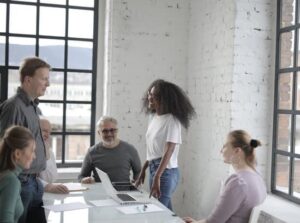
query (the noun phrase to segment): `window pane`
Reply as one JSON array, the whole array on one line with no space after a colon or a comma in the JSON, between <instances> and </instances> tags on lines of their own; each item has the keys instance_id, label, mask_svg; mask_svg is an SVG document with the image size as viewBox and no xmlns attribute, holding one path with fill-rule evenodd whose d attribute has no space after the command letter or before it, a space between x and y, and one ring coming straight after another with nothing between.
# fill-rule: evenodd
<instances>
[{"instance_id":1,"label":"window pane","mask_svg":"<svg viewBox=\"0 0 300 223\"><path fill-rule=\"evenodd\" d=\"M45 100L63 100L64 82L64 73L62 72L51 71L49 77L50 82L50 86L48 87L44 96L40 97L40 99Z\"/></svg>"},{"instance_id":2,"label":"window pane","mask_svg":"<svg viewBox=\"0 0 300 223\"><path fill-rule=\"evenodd\" d=\"M296 115L296 125L295 129L296 127L295 134L295 153L300 154L300 115Z\"/></svg>"},{"instance_id":3,"label":"window pane","mask_svg":"<svg viewBox=\"0 0 300 223\"><path fill-rule=\"evenodd\" d=\"M40 0L41 3L56 4L65 5L66 4L66 0Z\"/></svg>"},{"instance_id":4,"label":"window pane","mask_svg":"<svg viewBox=\"0 0 300 223\"><path fill-rule=\"evenodd\" d=\"M278 96L279 104L278 102L279 108L280 109L291 109L292 107L292 101L293 77L293 73L282 73L284 74L280 74L279 77Z\"/></svg>"},{"instance_id":5,"label":"window pane","mask_svg":"<svg viewBox=\"0 0 300 223\"><path fill-rule=\"evenodd\" d=\"M0 36L0 66L6 65L5 64L5 38L4 36Z\"/></svg>"},{"instance_id":6,"label":"window pane","mask_svg":"<svg viewBox=\"0 0 300 223\"><path fill-rule=\"evenodd\" d=\"M277 139L277 149L279 150L290 151L291 130L291 115L281 114L279 115L278 116L278 120Z\"/></svg>"},{"instance_id":7,"label":"window pane","mask_svg":"<svg viewBox=\"0 0 300 223\"><path fill-rule=\"evenodd\" d=\"M26 57L31 56L35 56L35 46L36 40L33 38L14 37L10 37L9 40L9 65L14 65L19 66L20 62Z\"/></svg>"},{"instance_id":8,"label":"window pane","mask_svg":"<svg viewBox=\"0 0 300 223\"><path fill-rule=\"evenodd\" d=\"M52 131L55 132L62 132L63 110L63 104L61 103L40 103L39 106L43 116L45 116L50 122L52 127Z\"/></svg>"},{"instance_id":9,"label":"window pane","mask_svg":"<svg viewBox=\"0 0 300 223\"><path fill-rule=\"evenodd\" d=\"M91 108L91 105L87 104L67 104L66 119L66 130L69 131L87 132L90 131Z\"/></svg>"},{"instance_id":10,"label":"window pane","mask_svg":"<svg viewBox=\"0 0 300 223\"><path fill-rule=\"evenodd\" d=\"M41 7L40 10L40 33L41 35L58 36L64 36L65 34L65 18L66 10L62 8L48 7Z\"/></svg>"},{"instance_id":11,"label":"window pane","mask_svg":"<svg viewBox=\"0 0 300 223\"><path fill-rule=\"evenodd\" d=\"M293 65L294 54L293 56L294 49L294 31L290 31L292 32L286 32L281 34L280 37L280 68L285 68L292 67Z\"/></svg>"},{"instance_id":12,"label":"window pane","mask_svg":"<svg viewBox=\"0 0 300 223\"><path fill-rule=\"evenodd\" d=\"M275 181L276 189L285 193L288 193L289 177L289 157L284 156L280 155L277 155L276 158L276 177Z\"/></svg>"},{"instance_id":13,"label":"window pane","mask_svg":"<svg viewBox=\"0 0 300 223\"><path fill-rule=\"evenodd\" d=\"M86 38L93 38L93 11L88 10L84 10L70 9L69 12L69 31L68 35L71 37Z\"/></svg>"},{"instance_id":14,"label":"window pane","mask_svg":"<svg viewBox=\"0 0 300 223\"><path fill-rule=\"evenodd\" d=\"M294 188L293 194L295 197L300 198L300 159L295 159L294 162L294 181L293 190Z\"/></svg>"},{"instance_id":15,"label":"window pane","mask_svg":"<svg viewBox=\"0 0 300 223\"><path fill-rule=\"evenodd\" d=\"M10 11L10 19L9 24L10 22L10 31L11 33L32 34L36 34L36 6L22 5L11 4Z\"/></svg>"},{"instance_id":16,"label":"window pane","mask_svg":"<svg viewBox=\"0 0 300 223\"><path fill-rule=\"evenodd\" d=\"M94 5L94 0L69 0L69 5L78 6L93 7Z\"/></svg>"},{"instance_id":17,"label":"window pane","mask_svg":"<svg viewBox=\"0 0 300 223\"><path fill-rule=\"evenodd\" d=\"M91 70L92 68L92 46L93 46L92 42L80 41L68 41L68 56L69 54L68 61L68 68L71 69L86 69Z\"/></svg>"},{"instance_id":18,"label":"window pane","mask_svg":"<svg viewBox=\"0 0 300 223\"><path fill-rule=\"evenodd\" d=\"M10 69L12 70L8 70L8 97L10 97L14 95L16 92L19 85L20 87L19 72L18 70L14 70Z\"/></svg>"},{"instance_id":19,"label":"window pane","mask_svg":"<svg viewBox=\"0 0 300 223\"><path fill-rule=\"evenodd\" d=\"M281 1L281 13L280 24L281 28L288 26L294 25L295 23L295 12L296 0L291 0L287 1L283 0L285 1Z\"/></svg>"},{"instance_id":20,"label":"window pane","mask_svg":"<svg viewBox=\"0 0 300 223\"><path fill-rule=\"evenodd\" d=\"M300 110L300 72L298 72L297 75L297 102L296 106L297 110Z\"/></svg>"},{"instance_id":21,"label":"window pane","mask_svg":"<svg viewBox=\"0 0 300 223\"><path fill-rule=\"evenodd\" d=\"M63 40L43 39L40 39L39 43L40 45L39 51L40 55L41 58L45 60L50 64L52 68L63 68L64 66L64 53L65 41Z\"/></svg>"},{"instance_id":22,"label":"window pane","mask_svg":"<svg viewBox=\"0 0 300 223\"><path fill-rule=\"evenodd\" d=\"M66 159L66 163L75 162L81 162L83 159L85 155L87 150L90 146L90 136L86 135L70 135L66 136L66 147L65 145L66 150L65 159Z\"/></svg>"},{"instance_id":23,"label":"window pane","mask_svg":"<svg viewBox=\"0 0 300 223\"><path fill-rule=\"evenodd\" d=\"M0 3L0 32L6 32L6 4L2 3Z\"/></svg>"},{"instance_id":24,"label":"window pane","mask_svg":"<svg viewBox=\"0 0 300 223\"><path fill-rule=\"evenodd\" d=\"M57 163L61 163L62 159L62 136L60 135L51 135L51 148L54 153Z\"/></svg>"},{"instance_id":25,"label":"window pane","mask_svg":"<svg viewBox=\"0 0 300 223\"><path fill-rule=\"evenodd\" d=\"M91 73L68 73L67 80L67 100L76 100L87 101L91 101L91 91L92 81L92 77Z\"/></svg>"}]
</instances>

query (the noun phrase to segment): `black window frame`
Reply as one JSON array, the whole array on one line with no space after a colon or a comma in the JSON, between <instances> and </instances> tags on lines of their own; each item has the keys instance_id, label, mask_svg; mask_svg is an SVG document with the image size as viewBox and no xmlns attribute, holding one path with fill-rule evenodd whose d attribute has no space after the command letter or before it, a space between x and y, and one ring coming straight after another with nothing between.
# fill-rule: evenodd
<instances>
[{"instance_id":1,"label":"black window frame","mask_svg":"<svg viewBox=\"0 0 300 223\"><path fill-rule=\"evenodd\" d=\"M296 203L300 205L300 198L293 196L294 188L293 188L295 168L294 163L294 159L300 159L300 154L296 154L295 151L296 117L300 115L300 110L297 110L297 73L300 72L300 64L297 65L298 61L298 48L300 44L299 39L300 24L299 20L300 4L300 0L296 0L295 11L295 19L294 24L289 26L281 27L282 5L282 0L277 0L277 10L276 33L276 44L275 79L274 104L273 131L272 154L271 179L271 192L281 197ZM292 32L290 31L294 31L294 36L293 57L292 66L287 68L280 68L280 37L282 33ZM292 104L291 109L279 109L279 78L281 74L285 74L287 73L292 73L293 80L292 87ZM290 115L291 119L291 123L290 142L290 151L286 151L277 149L278 147L277 137L278 133L278 118L280 114L285 114ZM283 192L283 191L276 189L277 155L280 155L284 157L288 158L289 162L288 193Z\"/></svg>"},{"instance_id":2,"label":"black window frame","mask_svg":"<svg viewBox=\"0 0 300 223\"><path fill-rule=\"evenodd\" d=\"M58 103L63 104L63 111L62 132L51 132L52 135L62 135L62 156L61 163L58 163L58 167L80 167L82 162L66 162L65 156L66 152L65 144L66 136L75 135L86 135L90 136L90 145L93 145L95 140L95 126L96 100L97 66L98 31L99 4L98 0L94 0L94 7L77 6L69 5L69 0L67 0L65 5L58 4L42 3L38 0L35 2L28 2L9 0L0 0L0 3L6 3L6 32L0 32L0 36L4 36L6 40L5 43L5 62L4 66L0 66L0 104L8 98L8 71L11 69L18 69L18 66L13 66L9 65L9 43L8 41L9 37L29 37L34 38L36 42L35 49L35 55L39 57L39 39L50 39L63 40L65 41L64 52L64 68L53 68L52 71L64 72L64 95L62 100L40 100L40 103ZM36 35L26 34L9 33L9 10L11 4L26 5L33 5L37 7L36 24ZM66 15L65 36L57 36L39 35L39 12L41 6L62 8L66 9ZM93 38L82 38L68 37L68 15L69 9L89 10L94 12L93 29ZM67 100L67 72L79 72L91 73L92 77L91 96L91 101ZM85 41L92 42L93 46L92 53L92 69L68 69L68 46L67 41L74 41ZM70 131L66 131L66 110L67 104L87 104L91 106L90 131L82 132Z\"/></svg>"}]
</instances>

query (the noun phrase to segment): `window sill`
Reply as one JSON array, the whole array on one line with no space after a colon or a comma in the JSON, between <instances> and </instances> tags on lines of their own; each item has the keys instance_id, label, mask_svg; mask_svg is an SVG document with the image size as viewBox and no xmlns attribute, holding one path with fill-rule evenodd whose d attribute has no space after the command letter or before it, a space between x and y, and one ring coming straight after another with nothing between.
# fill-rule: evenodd
<instances>
[{"instance_id":1,"label":"window sill","mask_svg":"<svg viewBox=\"0 0 300 223\"><path fill-rule=\"evenodd\" d=\"M57 181L60 182L75 182L79 181L77 179L80 172L81 168L60 168L56 169L58 170L58 177Z\"/></svg>"},{"instance_id":2,"label":"window sill","mask_svg":"<svg viewBox=\"0 0 300 223\"><path fill-rule=\"evenodd\" d=\"M268 194L267 198L263 204L254 208L252 214L250 223L258 222L260 215L261 211L262 211L261 218L268 218L273 221L269 221L271 222L278 222L294 223L298 223L299 221L300 205L298 205L289 201L272 194Z\"/></svg>"}]
</instances>

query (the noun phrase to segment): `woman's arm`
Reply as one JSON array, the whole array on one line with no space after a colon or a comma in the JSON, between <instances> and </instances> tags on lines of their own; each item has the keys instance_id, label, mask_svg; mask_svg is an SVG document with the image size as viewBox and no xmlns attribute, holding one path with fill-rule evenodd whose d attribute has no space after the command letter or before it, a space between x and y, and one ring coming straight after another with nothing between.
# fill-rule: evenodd
<instances>
[{"instance_id":1,"label":"woman's arm","mask_svg":"<svg viewBox=\"0 0 300 223\"><path fill-rule=\"evenodd\" d=\"M165 153L163 155L159 166L156 172L154 177L152 186L151 187L150 196L153 196L157 198L160 197L160 178L166 167L174 151L176 144L171 142L167 142L164 149Z\"/></svg>"},{"instance_id":2,"label":"woman's arm","mask_svg":"<svg viewBox=\"0 0 300 223\"><path fill-rule=\"evenodd\" d=\"M144 183L145 178L146 174L146 169L147 169L149 165L149 161L146 160L143 166L137 179L136 178L135 184L137 187Z\"/></svg>"},{"instance_id":3,"label":"woman's arm","mask_svg":"<svg viewBox=\"0 0 300 223\"><path fill-rule=\"evenodd\" d=\"M234 174L228 178L225 184L224 189L219 198L218 199L217 203L209 217L207 219L208 221L213 223L222 221L226 221L236 212L241 208L241 204L245 199L247 188L246 190L247 186L237 175Z\"/></svg>"},{"instance_id":4,"label":"woman's arm","mask_svg":"<svg viewBox=\"0 0 300 223\"><path fill-rule=\"evenodd\" d=\"M20 183L18 179L10 173L10 175L5 177L4 178L1 182L1 187L0 204L1 208L0 209L0 222L14 222L15 212L16 207L18 200L21 202L20 193Z\"/></svg>"}]
</instances>

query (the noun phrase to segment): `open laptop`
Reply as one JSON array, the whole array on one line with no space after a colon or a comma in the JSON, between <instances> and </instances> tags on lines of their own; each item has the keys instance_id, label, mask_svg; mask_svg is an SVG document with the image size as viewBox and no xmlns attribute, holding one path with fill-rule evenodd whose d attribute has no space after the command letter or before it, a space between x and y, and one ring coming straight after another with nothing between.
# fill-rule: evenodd
<instances>
[{"instance_id":1,"label":"open laptop","mask_svg":"<svg viewBox=\"0 0 300 223\"><path fill-rule=\"evenodd\" d=\"M145 204L150 202L145 200L143 201L137 200L133 197L126 193L119 193L113 186L108 175L104 172L98 168L95 168L101 180L103 187L108 195L122 205L135 204Z\"/></svg>"},{"instance_id":2,"label":"open laptop","mask_svg":"<svg viewBox=\"0 0 300 223\"><path fill-rule=\"evenodd\" d=\"M130 192L136 191L140 191L137 187L130 182L112 182L113 187L118 191L125 192L127 191Z\"/></svg>"},{"instance_id":3,"label":"open laptop","mask_svg":"<svg viewBox=\"0 0 300 223\"><path fill-rule=\"evenodd\" d=\"M141 192L136 186L129 181L125 181L123 182L111 182L113 187L118 191L127 192L139 191ZM93 175L95 179L96 182L101 182L100 178L94 166L93 168Z\"/></svg>"}]
</instances>

